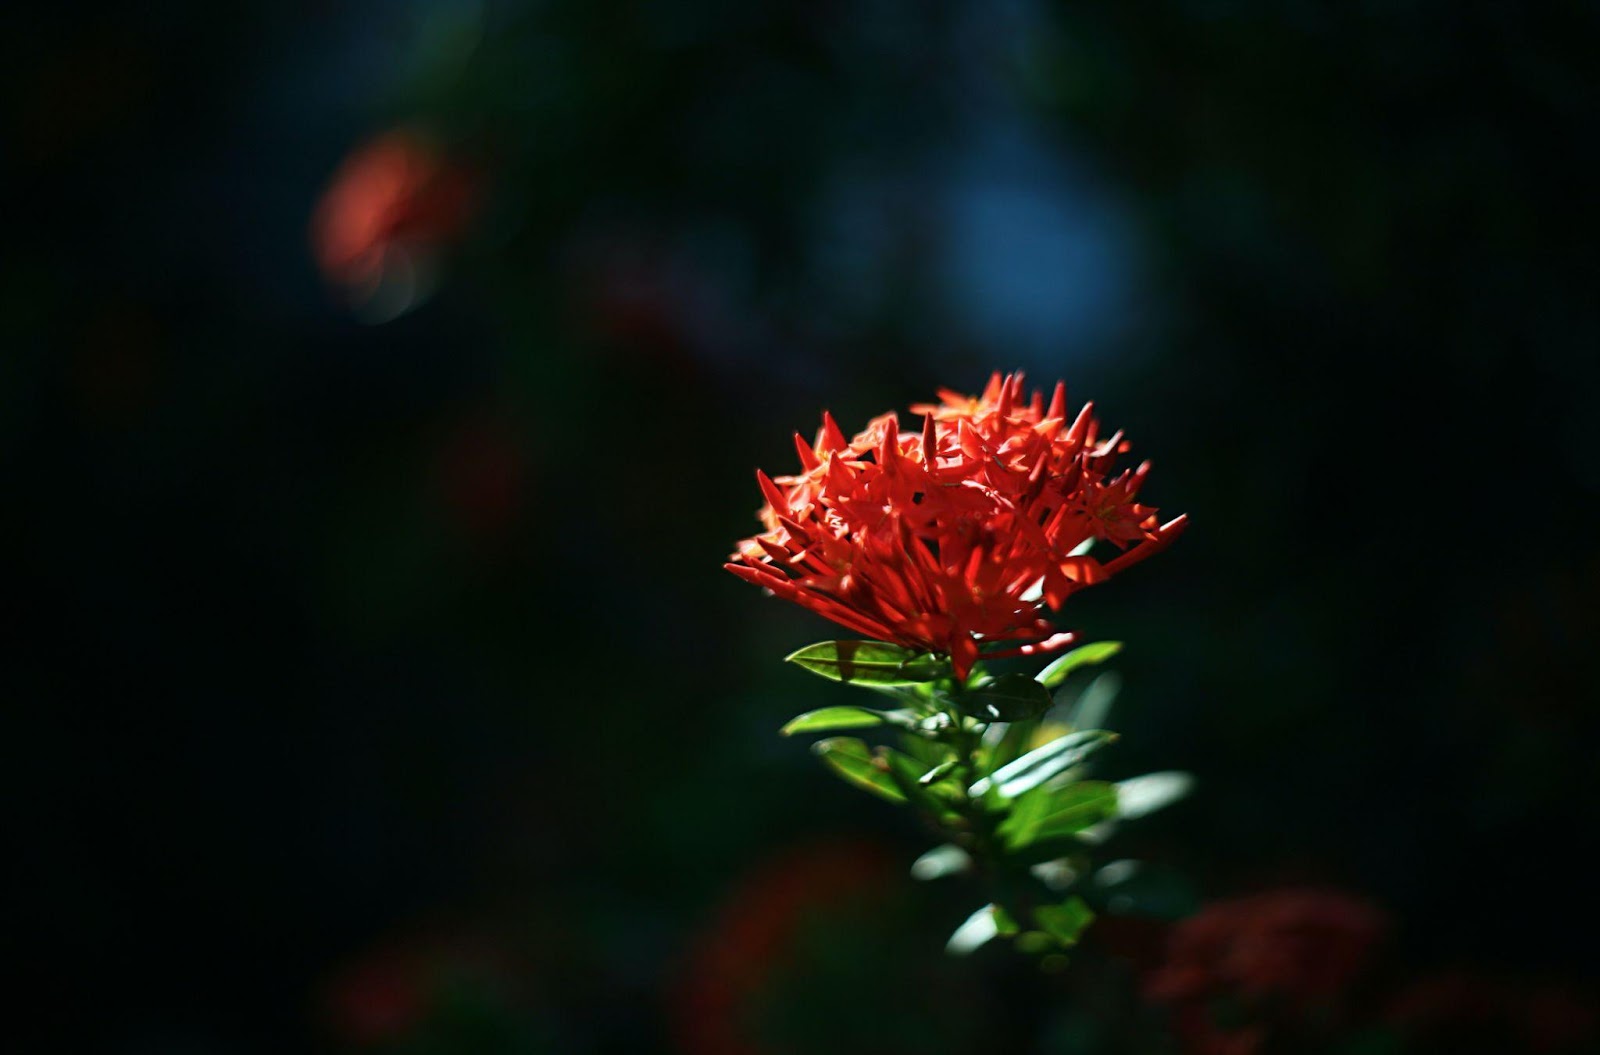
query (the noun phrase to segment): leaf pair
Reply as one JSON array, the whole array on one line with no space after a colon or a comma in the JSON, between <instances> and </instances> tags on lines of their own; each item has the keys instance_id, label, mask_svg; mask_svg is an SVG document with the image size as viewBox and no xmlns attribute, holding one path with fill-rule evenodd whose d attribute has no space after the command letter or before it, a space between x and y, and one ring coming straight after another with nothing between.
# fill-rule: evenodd
<instances>
[{"instance_id":1,"label":"leaf pair","mask_svg":"<svg viewBox=\"0 0 1600 1055\"><path fill-rule=\"evenodd\" d=\"M968 792L974 797L981 797L993 791L1004 799L1014 799L1082 761L1098 749L1116 740L1118 735L1109 731L1092 729L1070 733L1038 748L999 768L992 774L975 782Z\"/></svg>"},{"instance_id":2,"label":"leaf pair","mask_svg":"<svg viewBox=\"0 0 1600 1055\"><path fill-rule=\"evenodd\" d=\"M1061 788L1037 787L1016 801L1010 813L996 830L1009 851L1018 851L1035 843L1069 837L1118 815L1118 790L1116 786L1102 781L1080 781Z\"/></svg>"}]
</instances>

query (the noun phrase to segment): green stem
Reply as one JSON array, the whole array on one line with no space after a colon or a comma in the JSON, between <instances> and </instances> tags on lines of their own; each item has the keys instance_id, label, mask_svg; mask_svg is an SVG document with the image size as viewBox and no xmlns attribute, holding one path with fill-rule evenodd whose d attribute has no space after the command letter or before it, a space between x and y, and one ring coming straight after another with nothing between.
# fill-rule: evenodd
<instances>
[{"instance_id":1,"label":"green stem","mask_svg":"<svg viewBox=\"0 0 1600 1055\"><path fill-rule=\"evenodd\" d=\"M947 694L953 702L946 712L951 722L951 742L957 753L958 769L961 776L957 811L966 822L971 844L968 848L981 872L990 874L994 865L991 825L984 807L970 798L966 791L979 777L976 755L982 740L981 728L973 729L967 726L965 710L960 703L965 686L952 679L948 684Z\"/></svg>"}]
</instances>

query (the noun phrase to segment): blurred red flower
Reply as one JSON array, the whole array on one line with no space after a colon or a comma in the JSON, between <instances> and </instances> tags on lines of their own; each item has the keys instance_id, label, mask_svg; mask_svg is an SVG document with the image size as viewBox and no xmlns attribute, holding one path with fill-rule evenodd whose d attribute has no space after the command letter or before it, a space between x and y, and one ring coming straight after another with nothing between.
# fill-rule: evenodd
<instances>
[{"instance_id":1,"label":"blurred red flower","mask_svg":"<svg viewBox=\"0 0 1600 1055\"><path fill-rule=\"evenodd\" d=\"M1362 974L1386 928L1385 916L1367 902L1335 890L1283 889L1211 904L1173 929L1165 963L1146 979L1145 994L1153 1001L1174 1006L1177 1027L1188 1051L1202 1055L1246 1055L1257 1050L1272 1031L1306 1026L1314 1016L1324 1025ZM1218 1007L1229 1011L1219 1021Z\"/></svg>"},{"instance_id":2,"label":"blurred red flower","mask_svg":"<svg viewBox=\"0 0 1600 1055\"><path fill-rule=\"evenodd\" d=\"M688 955L674 992L679 1047L696 1055L755 1055L773 1050L753 1021L755 1010L786 968L803 958L802 941L822 920L882 917L898 873L888 853L871 844L853 841L827 841L790 848L756 869L740 883L716 913Z\"/></svg>"},{"instance_id":3,"label":"blurred red flower","mask_svg":"<svg viewBox=\"0 0 1600 1055\"><path fill-rule=\"evenodd\" d=\"M474 1016L469 1024L480 1032L494 1021L517 1022L536 1019L538 1008L528 987L530 969L499 937L457 926L430 928L380 943L339 967L325 980L320 993L324 1021L340 1045L355 1050L384 1050L425 1046L422 1035L449 1036L462 1025L451 1017L470 1007Z\"/></svg>"},{"instance_id":4,"label":"blurred red flower","mask_svg":"<svg viewBox=\"0 0 1600 1055\"><path fill-rule=\"evenodd\" d=\"M1072 639L1042 617L1078 589L1098 583L1165 547L1185 526L1183 516L1160 526L1154 509L1135 502L1149 464L1111 476L1113 461L1129 448L1120 432L1103 438L1089 403L1068 421L1064 386L1058 384L1048 405L1039 391L1025 399L1022 375L994 375L979 398L941 389L941 404L912 406L924 419L920 433L902 435L894 412L872 419L865 431L848 440L828 413L813 445L795 436L802 472L774 480L757 471L766 504L758 515L767 530L740 543L728 570L859 633L912 648L951 655L957 677L965 677L984 645L1009 644L992 656L1031 654L1058 648ZM1105 564L1088 555L1084 547L1103 540L1123 551Z\"/></svg>"},{"instance_id":5,"label":"blurred red flower","mask_svg":"<svg viewBox=\"0 0 1600 1055\"><path fill-rule=\"evenodd\" d=\"M1406 1041L1406 1051L1441 1052L1463 1055L1479 1052L1565 1053L1591 1050L1600 1032L1600 1016L1592 991L1581 991L1575 986L1521 979L1496 978L1465 970L1452 970L1426 976L1411 984L1396 997L1385 1018Z\"/></svg>"},{"instance_id":6,"label":"blurred red flower","mask_svg":"<svg viewBox=\"0 0 1600 1055\"><path fill-rule=\"evenodd\" d=\"M400 264L413 268L461 233L471 213L473 185L465 169L449 161L421 137L408 131L393 131L374 138L350 153L329 181L313 215L310 234L315 258L329 283L359 294L371 294L384 279L386 271Z\"/></svg>"}]
</instances>

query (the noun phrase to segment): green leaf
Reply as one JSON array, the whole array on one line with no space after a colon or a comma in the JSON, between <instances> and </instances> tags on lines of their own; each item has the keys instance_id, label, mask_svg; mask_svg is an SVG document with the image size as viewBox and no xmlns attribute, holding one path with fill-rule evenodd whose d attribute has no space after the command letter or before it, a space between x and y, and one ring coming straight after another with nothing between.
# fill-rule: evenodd
<instances>
[{"instance_id":1,"label":"green leaf","mask_svg":"<svg viewBox=\"0 0 1600 1055\"><path fill-rule=\"evenodd\" d=\"M1088 644L1068 652L1053 661L1036 676L1037 682L1047 689L1053 689L1060 685L1074 672L1082 667L1101 663L1120 652L1124 646L1121 642L1106 641Z\"/></svg>"},{"instance_id":2,"label":"green leaf","mask_svg":"<svg viewBox=\"0 0 1600 1055\"><path fill-rule=\"evenodd\" d=\"M866 744L857 738L835 737L822 740L813 745L813 749L832 770L845 781L895 803L906 803L906 797L888 773L875 761Z\"/></svg>"},{"instance_id":3,"label":"green leaf","mask_svg":"<svg viewBox=\"0 0 1600 1055\"><path fill-rule=\"evenodd\" d=\"M1051 935L1043 931L1031 930L1018 934L1014 940L1014 946L1017 951L1029 955L1037 955L1042 954L1057 947L1058 943Z\"/></svg>"},{"instance_id":4,"label":"green leaf","mask_svg":"<svg viewBox=\"0 0 1600 1055\"><path fill-rule=\"evenodd\" d=\"M955 956L966 956L999 935L1000 931L996 917L996 906L987 903L976 911L952 933L946 944L946 953Z\"/></svg>"},{"instance_id":5,"label":"green leaf","mask_svg":"<svg viewBox=\"0 0 1600 1055\"><path fill-rule=\"evenodd\" d=\"M915 720L910 711L888 712L861 707L845 706L834 706L807 712L792 719L780 729L781 735L788 736L798 733L829 731L837 729L864 728L890 723L904 725Z\"/></svg>"},{"instance_id":6,"label":"green leaf","mask_svg":"<svg viewBox=\"0 0 1600 1055\"><path fill-rule=\"evenodd\" d=\"M1035 789L1035 791L1021 795L1010 803L1004 819L996 830L1009 848L1016 849L1030 841L1025 836L1035 828L1043 816L1051 796L1049 789ZM1008 804L1002 802L991 803L993 809L1007 810Z\"/></svg>"},{"instance_id":7,"label":"green leaf","mask_svg":"<svg viewBox=\"0 0 1600 1055\"><path fill-rule=\"evenodd\" d=\"M1063 946L1071 946L1076 944L1084 931L1095 918L1094 912L1082 898L1074 895L1057 905L1046 905L1034 910L1033 916L1036 923Z\"/></svg>"},{"instance_id":8,"label":"green leaf","mask_svg":"<svg viewBox=\"0 0 1600 1055\"><path fill-rule=\"evenodd\" d=\"M984 796L993 787L1002 798L1013 799L1077 764L1089 755L1117 738L1115 733L1103 730L1089 729L1068 734L1028 753L995 771L991 776L978 780L968 791L974 797Z\"/></svg>"},{"instance_id":9,"label":"green leaf","mask_svg":"<svg viewBox=\"0 0 1600 1055\"><path fill-rule=\"evenodd\" d=\"M933 794L922 778L930 771L927 766L908 755L887 747L879 747L874 756L875 765L884 770L897 789L913 806L942 821L956 816L947 802Z\"/></svg>"},{"instance_id":10,"label":"green leaf","mask_svg":"<svg viewBox=\"0 0 1600 1055\"><path fill-rule=\"evenodd\" d=\"M1118 801L1116 786L1102 781L1083 781L1057 789L1039 787L1020 797L1010 815L997 830L1009 849L1016 850L1040 840L1055 839L1074 834L1117 815Z\"/></svg>"},{"instance_id":11,"label":"green leaf","mask_svg":"<svg viewBox=\"0 0 1600 1055\"><path fill-rule=\"evenodd\" d=\"M1005 723L991 723L984 732L985 758L984 769L990 770L1013 761L1024 753L1038 726L1035 721Z\"/></svg>"},{"instance_id":12,"label":"green leaf","mask_svg":"<svg viewBox=\"0 0 1600 1055\"><path fill-rule=\"evenodd\" d=\"M902 751L923 764L925 768L933 768L954 757L954 752L948 745L931 738L926 734L913 729L896 738L897 744Z\"/></svg>"},{"instance_id":13,"label":"green leaf","mask_svg":"<svg viewBox=\"0 0 1600 1055\"><path fill-rule=\"evenodd\" d=\"M957 767L957 761L953 759L948 759L935 765L917 779L920 785L929 785L937 782L952 773Z\"/></svg>"},{"instance_id":14,"label":"green leaf","mask_svg":"<svg viewBox=\"0 0 1600 1055\"><path fill-rule=\"evenodd\" d=\"M1051 696L1043 686L1032 678L1022 674L1005 674L984 687L968 693L964 701L970 714L987 721L1016 721L1036 718L1051 706Z\"/></svg>"},{"instance_id":15,"label":"green leaf","mask_svg":"<svg viewBox=\"0 0 1600 1055\"><path fill-rule=\"evenodd\" d=\"M1143 775L1118 782L1116 786L1119 804L1118 815L1126 820L1144 816L1181 799L1190 793L1195 783L1192 774L1179 771L1163 771Z\"/></svg>"},{"instance_id":16,"label":"green leaf","mask_svg":"<svg viewBox=\"0 0 1600 1055\"><path fill-rule=\"evenodd\" d=\"M963 956L969 954L997 936L1010 937L1019 933L1020 927L1009 913L998 904L987 904L975 911L949 938L946 948L948 955Z\"/></svg>"},{"instance_id":17,"label":"green leaf","mask_svg":"<svg viewBox=\"0 0 1600 1055\"><path fill-rule=\"evenodd\" d=\"M974 862L971 856L961 847L947 843L932 849L921 855L912 865L910 871L913 878L926 881L968 871Z\"/></svg>"},{"instance_id":18,"label":"green leaf","mask_svg":"<svg viewBox=\"0 0 1600 1055\"><path fill-rule=\"evenodd\" d=\"M1108 671L1101 674L1088 684L1078 696L1068 715L1068 724L1075 728L1097 728L1103 726L1121 687L1121 678L1114 672Z\"/></svg>"},{"instance_id":19,"label":"green leaf","mask_svg":"<svg viewBox=\"0 0 1600 1055\"><path fill-rule=\"evenodd\" d=\"M838 640L809 645L788 656L786 660L831 680L873 686L907 685L934 680L948 673L948 664L926 653L918 653L894 644L872 641Z\"/></svg>"}]
</instances>

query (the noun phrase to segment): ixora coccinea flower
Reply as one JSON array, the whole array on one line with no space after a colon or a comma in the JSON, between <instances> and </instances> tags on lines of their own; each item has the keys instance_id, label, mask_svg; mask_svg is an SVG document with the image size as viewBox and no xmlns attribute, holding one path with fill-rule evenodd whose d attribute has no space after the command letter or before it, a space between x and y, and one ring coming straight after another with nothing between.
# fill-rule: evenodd
<instances>
[{"instance_id":1,"label":"ixora coccinea flower","mask_svg":"<svg viewBox=\"0 0 1600 1055\"><path fill-rule=\"evenodd\" d=\"M814 748L842 779L891 802L911 806L948 839L912 867L918 879L973 871L994 885L994 899L956 930L948 947L963 953L998 935L1014 936L1020 946L1052 955L1073 944L1100 908L1131 903L1127 892L1113 892L1129 869L1094 870L1091 853L1118 825L1182 797L1192 783L1185 773L1157 773L1118 782L1088 779L1088 758L1116 737L1099 726L1115 692L1110 674L1078 686L1072 676L1117 654L1118 642L1096 642L1059 656L1036 675L987 672L985 662L1046 654L1074 641L1046 618L1078 589L1096 585L1167 546L1184 528L1183 516L1162 524L1155 510L1136 501L1149 467L1115 468L1128 446L1120 433L1103 436L1089 405L1068 418L1064 387L1025 396L1021 375L995 375L976 399L942 390L940 404L913 406L922 427L903 433L895 413L884 414L850 439L826 413L814 444L795 436L801 471L774 479L758 471L764 531L740 542L727 570L869 638L824 642L799 650L788 659L818 675L890 695L894 710L832 705L796 717L782 729L787 734L886 727L900 736L899 748L833 735Z\"/></svg>"},{"instance_id":2,"label":"ixora coccinea flower","mask_svg":"<svg viewBox=\"0 0 1600 1055\"><path fill-rule=\"evenodd\" d=\"M849 441L828 413L813 445L795 436L802 472L775 480L757 471L766 504L758 514L767 531L741 542L729 571L855 631L912 649L950 657L956 677L964 678L985 647L993 657L1049 652L1073 640L1042 617L1079 589L1097 584L1164 547L1184 528L1184 517L1160 525L1155 509L1136 503L1149 463L1112 475L1115 459L1129 448L1120 432L1104 438L1089 403L1068 420L1064 386L1058 383L1048 405L1039 391L1025 399L1022 375L996 375L978 399L943 390L940 404L911 407L922 419L921 430L902 434L897 414L886 413ZM1120 552L1105 563L1088 552L1099 541Z\"/></svg>"}]
</instances>

